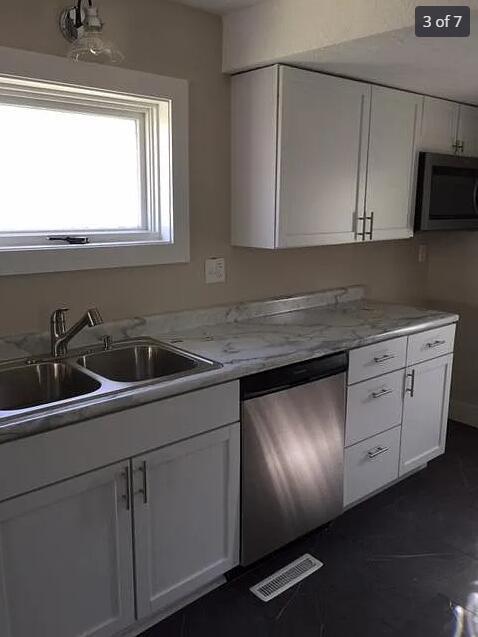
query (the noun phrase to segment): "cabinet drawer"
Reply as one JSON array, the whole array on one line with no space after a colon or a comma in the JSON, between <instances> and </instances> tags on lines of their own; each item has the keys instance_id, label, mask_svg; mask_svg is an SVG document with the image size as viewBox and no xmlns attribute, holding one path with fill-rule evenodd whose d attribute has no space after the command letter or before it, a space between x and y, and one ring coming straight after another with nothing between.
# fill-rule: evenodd
<instances>
[{"instance_id":1,"label":"cabinet drawer","mask_svg":"<svg viewBox=\"0 0 478 637\"><path fill-rule=\"evenodd\" d=\"M436 329L416 334L409 337L407 359L407 365L411 365L445 355L453 352L456 325L452 324Z\"/></svg>"},{"instance_id":2,"label":"cabinet drawer","mask_svg":"<svg viewBox=\"0 0 478 637\"><path fill-rule=\"evenodd\" d=\"M348 388L345 445L349 446L400 424L402 419L404 370L400 370L379 377L356 384Z\"/></svg>"},{"instance_id":3,"label":"cabinet drawer","mask_svg":"<svg viewBox=\"0 0 478 637\"><path fill-rule=\"evenodd\" d=\"M344 502L345 507L363 498L398 478L398 470L400 447L400 440L401 426L350 447L345 450Z\"/></svg>"},{"instance_id":4,"label":"cabinet drawer","mask_svg":"<svg viewBox=\"0 0 478 637\"><path fill-rule=\"evenodd\" d=\"M407 336L402 338L394 339L350 351L348 381L351 384L361 381L405 367L406 362L407 340Z\"/></svg>"}]
</instances>

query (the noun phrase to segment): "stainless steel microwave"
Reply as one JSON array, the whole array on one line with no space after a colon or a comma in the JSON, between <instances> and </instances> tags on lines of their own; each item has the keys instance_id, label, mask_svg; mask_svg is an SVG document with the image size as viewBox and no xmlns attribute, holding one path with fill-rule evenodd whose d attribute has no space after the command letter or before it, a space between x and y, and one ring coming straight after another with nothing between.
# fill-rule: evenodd
<instances>
[{"instance_id":1,"label":"stainless steel microwave","mask_svg":"<svg viewBox=\"0 0 478 637\"><path fill-rule=\"evenodd\" d=\"M417 185L417 200L415 220L415 230L419 231L440 230L467 230L478 229L478 158L421 152L419 158Z\"/></svg>"}]
</instances>

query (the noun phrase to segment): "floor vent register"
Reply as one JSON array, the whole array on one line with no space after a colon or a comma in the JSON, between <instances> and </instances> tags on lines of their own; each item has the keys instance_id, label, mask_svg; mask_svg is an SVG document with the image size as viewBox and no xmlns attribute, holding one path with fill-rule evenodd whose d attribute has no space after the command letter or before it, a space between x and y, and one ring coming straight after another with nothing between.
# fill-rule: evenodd
<instances>
[{"instance_id":1,"label":"floor vent register","mask_svg":"<svg viewBox=\"0 0 478 637\"><path fill-rule=\"evenodd\" d=\"M251 592L264 602L270 601L321 568L324 564L309 554L306 554L301 557L254 586L250 588Z\"/></svg>"}]
</instances>

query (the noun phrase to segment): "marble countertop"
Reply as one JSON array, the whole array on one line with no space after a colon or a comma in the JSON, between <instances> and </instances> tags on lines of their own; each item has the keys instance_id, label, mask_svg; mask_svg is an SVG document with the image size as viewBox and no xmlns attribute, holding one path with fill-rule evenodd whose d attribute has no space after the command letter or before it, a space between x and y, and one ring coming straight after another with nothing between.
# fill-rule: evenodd
<instances>
[{"instance_id":1,"label":"marble countertop","mask_svg":"<svg viewBox=\"0 0 478 637\"><path fill-rule=\"evenodd\" d=\"M75 347L98 342L106 332L116 340L128 338L151 337L220 363L222 368L168 381L157 381L125 389L109 395L84 397L64 403L36 408L17 416L0 417L0 444L84 420L239 378L268 369L366 345L392 338L442 326L459 320L457 315L438 311L369 301L364 298L364 289L358 285L354 287L268 301L121 321L83 332ZM0 338L0 359L27 358L48 351L48 338L46 334Z\"/></svg>"}]
</instances>

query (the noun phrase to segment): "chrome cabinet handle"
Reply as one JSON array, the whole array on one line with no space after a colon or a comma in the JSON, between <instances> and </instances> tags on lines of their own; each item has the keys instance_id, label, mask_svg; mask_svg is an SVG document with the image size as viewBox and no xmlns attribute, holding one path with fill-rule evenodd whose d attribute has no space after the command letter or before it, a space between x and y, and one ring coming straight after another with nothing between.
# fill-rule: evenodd
<instances>
[{"instance_id":1,"label":"chrome cabinet handle","mask_svg":"<svg viewBox=\"0 0 478 637\"><path fill-rule=\"evenodd\" d=\"M356 233L358 237L360 237L362 241L365 241L367 236L371 239L373 238L374 216L374 212L371 212L370 215L366 215L357 217L357 222L362 221L363 223L362 227L362 231ZM370 221L370 231L367 231L366 228L367 221Z\"/></svg>"},{"instance_id":2,"label":"chrome cabinet handle","mask_svg":"<svg viewBox=\"0 0 478 637\"><path fill-rule=\"evenodd\" d=\"M357 219L357 229L356 234L358 238L359 238L363 241L365 241L366 235L366 228L365 230L367 216L358 216ZM359 222L362 222L362 231L359 232L358 229Z\"/></svg>"},{"instance_id":3,"label":"chrome cabinet handle","mask_svg":"<svg viewBox=\"0 0 478 637\"><path fill-rule=\"evenodd\" d=\"M425 344L425 347L429 349L432 349L443 345L446 344L446 340L434 340L436 341L429 342Z\"/></svg>"},{"instance_id":4,"label":"chrome cabinet handle","mask_svg":"<svg viewBox=\"0 0 478 637\"><path fill-rule=\"evenodd\" d=\"M143 500L144 504L148 504L148 488L147 469L147 465L146 461L143 461L142 468L141 468L143 479Z\"/></svg>"},{"instance_id":5,"label":"chrome cabinet handle","mask_svg":"<svg viewBox=\"0 0 478 637\"><path fill-rule=\"evenodd\" d=\"M465 142L457 139L453 145L452 143L452 147L454 150L456 155L459 152L464 152Z\"/></svg>"},{"instance_id":6,"label":"chrome cabinet handle","mask_svg":"<svg viewBox=\"0 0 478 637\"><path fill-rule=\"evenodd\" d=\"M126 466L122 474L124 478L125 482L125 494L122 495L122 499L126 502L126 509L129 511L131 508L131 496L130 475L130 471L129 466Z\"/></svg>"},{"instance_id":7,"label":"chrome cabinet handle","mask_svg":"<svg viewBox=\"0 0 478 637\"><path fill-rule=\"evenodd\" d=\"M384 388L380 390L375 392L370 393L370 398L372 399L378 399L384 397L393 393L393 389L391 389Z\"/></svg>"},{"instance_id":8,"label":"chrome cabinet handle","mask_svg":"<svg viewBox=\"0 0 478 637\"><path fill-rule=\"evenodd\" d=\"M376 458L381 455L390 451L390 447L384 447L378 446L374 449L370 450L367 454L369 459L372 460Z\"/></svg>"},{"instance_id":9,"label":"chrome cabinet handle","mask_svg":"<svg viewBox=\"0 0 478 637\"><path fill-rule=\"evenodd\" d=\"M368 232L364 233L369 236L370 240L374 239L373 238L374 224L374 215L375 213L373 211L369 214L371 215L367 218L370 220L370 229Z\"/></svg>"},{"instance_id":10,"label":"chrome cabinet handle","mask_svg":"<svg viewBox=\"0 0 478 637\"><path fill-rule=\"evenodd\" d=\"M409 393L411 398L413 398L415 394L415 386L416 372L414 368L411 372L406 374L406 377L411 379L411 383L410 386L406 387L406 393Z\"/></svg>"},{"instance_id":11,"label":"chrome cabinet handle","mask_svg":"<svg viewBox=\"0 0 478 637\"><path fill-rule=\"evenodd\" d=\"M397 356L394 354L385 354L381 356L374 357L373 362L377 364L383 363L393 359Z\"/></svg>"},{"instance_id":12,"label":"chrome cabinet handle","mask_svg":"<svg viewBox=\"0 0 478 637\"><path fill-rule=\"evenodd\" d=\"M147 461L142 461L141 465L134 471L140 472L142 476L142 487L134 494L143 494L143 500L144 504L147 504L149 495L148 490L147 467Z\"/></svg>"}]
</instances>

